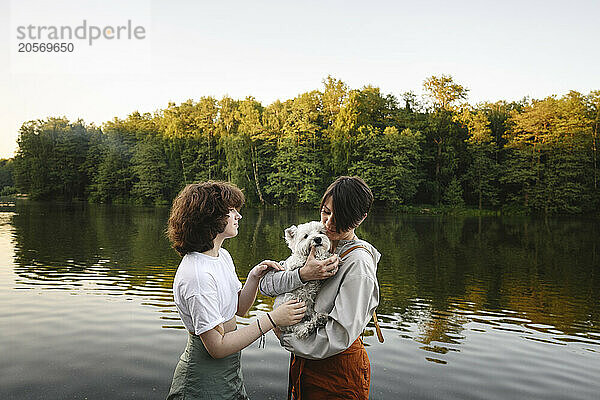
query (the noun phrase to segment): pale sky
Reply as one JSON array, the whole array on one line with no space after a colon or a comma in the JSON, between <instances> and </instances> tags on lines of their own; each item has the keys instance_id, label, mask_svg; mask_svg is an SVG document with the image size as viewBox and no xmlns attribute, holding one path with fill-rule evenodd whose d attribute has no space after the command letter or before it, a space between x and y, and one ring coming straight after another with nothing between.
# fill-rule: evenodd
<instances>
[{"instance_id":1,"label":"pale sky","mask_svg":"<svg viewBox=\"0 0 600 400\"><path fill-rule=\"evenodd\" d=\"M84 1L0 0L0 159L14 155L19 126L25 121L53 116L64 116L99 125L115 117L122 118L134 111L151 112L165 107L170 100L177 103L206 96L244 98L250 94L266 105L277 99L285 100L307 91L322 88L322 79L331 74L355 89L370 84L397 96L411 89L420 95L423 81L431 75L450 74L459 83L470 89L469 102L521 99L525 96L540 98L575 90L585 93L600 89L600 54L598 50L600 1L446 1L265 1ZM17 26L81 25L84 19L91 25L105 26L126 24L128 20L145 28L145 40L98 40L90 47L86 41L76 40L74 53L18 53Z\"/></svg>"}]
</instances>

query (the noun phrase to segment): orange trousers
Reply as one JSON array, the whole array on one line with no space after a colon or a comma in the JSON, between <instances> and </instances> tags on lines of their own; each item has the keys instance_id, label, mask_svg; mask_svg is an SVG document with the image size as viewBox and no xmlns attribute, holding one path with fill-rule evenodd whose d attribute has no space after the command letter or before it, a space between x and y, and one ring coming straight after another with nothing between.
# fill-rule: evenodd
<instances>
[{"instance_id":1,"label":"orange trousers","mask_svg":"<svg viewBox=\"0 0 600 400\"><path fill-rule=\"evenodd\" d=\"M340 399L367 400L369 396L370 376L370 361L360 336L347 350L334 356L320 360L309 360L291 354L288 400L319 400Z\"/></svg>"}]
</instances>

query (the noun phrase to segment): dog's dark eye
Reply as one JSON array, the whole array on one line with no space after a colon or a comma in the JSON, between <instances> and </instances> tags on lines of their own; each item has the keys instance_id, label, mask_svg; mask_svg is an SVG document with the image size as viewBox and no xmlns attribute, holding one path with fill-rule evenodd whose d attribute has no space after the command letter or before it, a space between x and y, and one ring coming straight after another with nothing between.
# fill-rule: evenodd
<instances>
[{"instance_id":1,"label":"dog's dark eye","mask_svg":"<svg viewBox=\"0 0 600 400\"><path fill-rule=\"evenodd\" d=\"M307 233L304 237L304 239L308 238L308 237Z\"/></svg>"}]
</instances>

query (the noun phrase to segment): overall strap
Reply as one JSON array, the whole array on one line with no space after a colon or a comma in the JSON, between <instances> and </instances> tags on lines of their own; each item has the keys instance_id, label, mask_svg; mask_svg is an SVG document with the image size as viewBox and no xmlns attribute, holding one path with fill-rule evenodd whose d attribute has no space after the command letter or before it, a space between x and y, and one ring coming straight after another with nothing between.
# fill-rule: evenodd
<instances>
[{"instance_id":1,"label":"overall strap","mask_svg":"<svg viewBox=\"0 0 600 400\"><path fill-rule=\"evenodd\" d=\"M383 344L384 340L382 332L378 322L377 316L375 311L373 311L373 315L372 316L375 327L376 327L376 331L379 342ZM351 247L340 254L340 258L344 258L347 254L356 249L361 248L368 252L373 258L373 255L371 251L364 246L359 244Z\"/></svg>"},{"instance_id":2,"label":"overall strap","mask_svg":"<svg viewBox=\"0 0 600 400\"><path fill-rule=\"evenodd\" d=\"M369 250L364 246L359 244L351 247L343 252L340 256L340 258L342 258L352 251L358 248L361 248L368 252L373 258L373 255L370 250Z\"/></svg>"}]
</instances>

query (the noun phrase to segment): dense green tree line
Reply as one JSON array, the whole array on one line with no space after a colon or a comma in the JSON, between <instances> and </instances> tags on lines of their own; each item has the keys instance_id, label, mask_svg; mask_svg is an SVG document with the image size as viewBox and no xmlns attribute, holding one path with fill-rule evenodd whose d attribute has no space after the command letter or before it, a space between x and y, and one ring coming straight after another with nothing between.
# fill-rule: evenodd
<instances>
[{"instance_id":1,"label":"dense green tree line","mask_svg":"<svg viewBox=\"0 0 600 400\"><path fill-rule=\"evenodd\" d=\"M0 195L9 195L14 193L15 191L13 176L13 162L10 158L9 160L3 159L0 162Z\"/></svg>"},{"instance_id":2,"label":"dense green tree line","mask_svg":"<svg viewBox=\"0 0 600 400\"><path fill-rule=\"evenodd\" d=\"M133 202L147 204L167 204L186 183L209 179L226 179L242 187L250 203L290 206L316 204L325 188L335 176L346 174L360 175L372 186L378 203L390 206L420 204L478 207L540 213L578 213L596 210L599 201L598 140L600 121L600 90L585 94L571 92L563 97L470 105L466 102L468 90L448 76L427 78L423 86L425 96L419 98L410 91L400 98L370 86L355 90L333 77L325 78L323 88L265 106L251 97L241 100L208 97L169 106L152 114L135 112L124 119L115 119L98 128L80 121L72 122L60 117L23 123L18 140L18 152L14 159L0 163L1 184L8 187L14 184L18 190L35 198L78 198L98 202Z\"/></svg>"}]
</instances>

